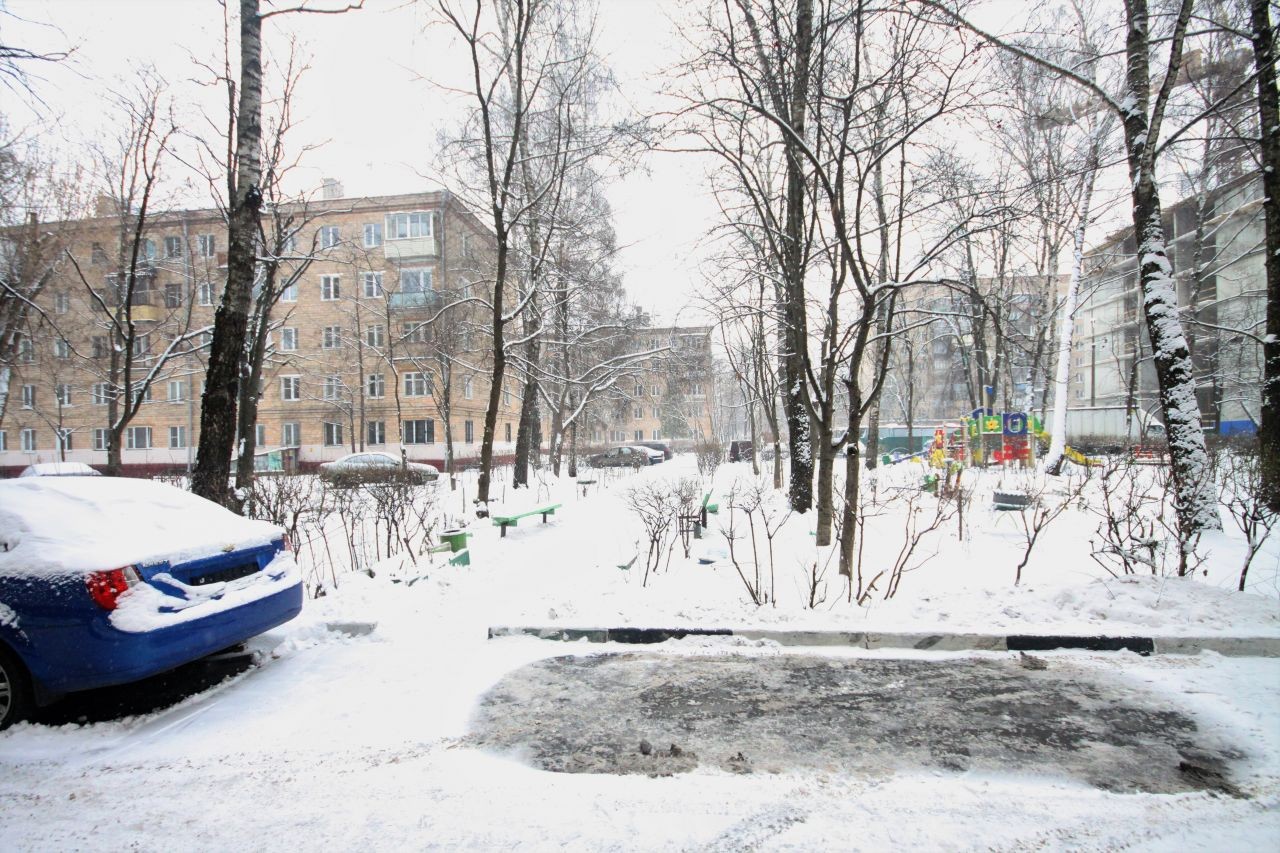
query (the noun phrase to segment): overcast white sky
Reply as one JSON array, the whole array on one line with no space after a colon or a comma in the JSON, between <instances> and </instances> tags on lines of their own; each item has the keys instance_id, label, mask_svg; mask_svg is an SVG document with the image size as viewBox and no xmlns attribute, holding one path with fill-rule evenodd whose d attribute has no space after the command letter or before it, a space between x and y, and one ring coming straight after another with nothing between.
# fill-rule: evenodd
<instances>
[{"instance_id":1,"label":"overcast white sky","mask_svg":"<svg viewBox=\"0 0 1280 853\"><path fill-rule=\"evenodd\" d=\"M307 157L300 181L316 187L325 176L341 180L348 196L427 190L441 184L433 174L436 135L460 106L441 86L465 82L465 58L451 51L445 31L429 26L432 5L390 0L367 0L366 10L337 17L312 15L276 17L266 33L268 54L284 51L286 31L296 34L312 65L298 92L296 112L301 121L293 140L326 143ZM71 145L102 132L106 122L104 92L144 64L154 65L194 113L202 92L189 81L202 76L192 58L220 65L222 52L222 11L213 0L0 0L14 16L54 27L38 27L9 19L0 21L4 41L35 47L76 47L70 62L41 69L32 84L45 103L44 124ZM664 320L698 320L699 243L717 216L703 177L707 163L689 155L653 154L611 190L627 288L633 300ZM656 108L665 71L679 60L683 46L681 25L699 4L668 0L601 0L599 36L602 53L609 59L627 98L641 111ZM984 22L998 29L1029 7L1021 0L994 0ZM0 111L22 122L23 104L11 92L0 90ZM313 5L336 5L338 0L312 0Z\"/></svg>"}]
</instances>

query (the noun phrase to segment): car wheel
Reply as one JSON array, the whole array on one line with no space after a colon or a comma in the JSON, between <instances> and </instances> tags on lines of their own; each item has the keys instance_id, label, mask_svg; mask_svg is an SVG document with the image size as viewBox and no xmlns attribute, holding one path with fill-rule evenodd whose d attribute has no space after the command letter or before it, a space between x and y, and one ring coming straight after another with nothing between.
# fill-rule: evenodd
<instances>
[{"instance_id":1,"label":"car wheel","mask_svg":"<svg viewBox=\"0 0 1280 853\"><path fill-rule=\"evenodd\" d=\"M25 669L13 653L0 645L0 730L6 729L11 725L26 718L31 709L31 693L29 679Z\"/></svg>"}]
</instances>

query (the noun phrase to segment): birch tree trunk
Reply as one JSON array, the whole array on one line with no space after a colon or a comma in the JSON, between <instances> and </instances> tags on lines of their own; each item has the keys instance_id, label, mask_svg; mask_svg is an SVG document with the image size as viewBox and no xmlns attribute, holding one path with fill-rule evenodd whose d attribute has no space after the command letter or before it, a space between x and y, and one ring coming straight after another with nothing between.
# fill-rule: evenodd
<instances>
[{"instance_id":1,"label":"birch tree trunk","mask_svg":"<svg viewBox=\"0 0 1280 853\"><path fill-rule=\"evenodd\" d=\"M1207 453L1195 391L1195 379L1189 349L1179 315L1173 266L1168 257L1156 176L1155 147L1168 89L1162 87L1155 106L1149 109L1150 95L1149 56L1151 40L1146 0L1128 0L1126 50L1128 63L1126 91L1121 108L1131 184L1134 232L1137 243L1144 316L1151 344L1169 448L1176 509L1181 530L1187 533L1222 528L1213 483L1209 475ZM1182 42L1192 6L1191 0L1184 0L1171 43L1171 55L1165 87L1171 88L1180 64Z\"/></svg>"},{"instance_id":2,"label":"birch tree trunk","mask_svg":"<svg viewBox=\"0 0 1280 853\"><path fill-rule=\"evenodd\" d=\"M1074 314L1076 309L1083 264L1084 245L1097 169L1097 146L1095 146L1086 165L1087 173L1081 191L1081 207L1079 219L1073 235L1073 255L1068 287L1062 304L1056 357L1054 391L1054 407L1050 423L1051 441L1045 460L1046 471L1055 475L1060 471L1066 440L1066 416L1071 355L1074 331Z\"/></svg>"}]
</instances>

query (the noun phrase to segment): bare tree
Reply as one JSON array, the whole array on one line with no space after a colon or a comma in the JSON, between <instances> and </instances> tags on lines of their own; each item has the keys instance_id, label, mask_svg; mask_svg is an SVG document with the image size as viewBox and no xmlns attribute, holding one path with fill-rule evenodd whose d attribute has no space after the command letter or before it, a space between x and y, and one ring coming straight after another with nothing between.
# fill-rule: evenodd
<instances>
[{"instance_id":1,"label":"bare tree","mask_svg":"<svg viewBox=\"0 0 1280 853\"><path fill-rule=\"evenodd\" d=\"M1156 171L1158 155L1194 123L1194 119L1160 140L1167 109L1182 68L1183 55L1195 0L1181 0L1171 14L1152 16L1147 0L1124 0L1125 43L1121 51L1125 61L1125 76L1119 92L1111 92L1078 70L1067 68L1035 50L985 32L938 0L916 0L920 6L937 13L945 20L969 30L1005 50L1048 69L1079 86L1085 94L1118 116L1123 128L1130 183L1134 232L1137 239L1144 312L1169 442L1177 510L1187 531L1222 528L1210 480L1204 474L1208 465L1190 353L1179 312L1173 277L1173 265L1167 249ZM1152 78L1152 58L1167 48L1156 82Z\"/></svg>"},{"instance_id":2,"label":"bare tree","mask_svg":"<svg viewBox=\"0 0 1280 853\"><path fill-rule=\"evenodd\" d=\"M227 169L228 231L227 282L216 314L201 413L199 446L191 487L196 494L230 507L238 504L228 486L236 432L240 384L245 378L245 360L257 267L256 247L263 199L261 155L262 141L262 22L276 15L304 12L334 14L362 7L363 1L337 8L313 8L304 1L298 6L259 12L259 0L240 0L240 55L238 100L233 119L235 136L228 135Z\"/></svg>"}]
</instances>

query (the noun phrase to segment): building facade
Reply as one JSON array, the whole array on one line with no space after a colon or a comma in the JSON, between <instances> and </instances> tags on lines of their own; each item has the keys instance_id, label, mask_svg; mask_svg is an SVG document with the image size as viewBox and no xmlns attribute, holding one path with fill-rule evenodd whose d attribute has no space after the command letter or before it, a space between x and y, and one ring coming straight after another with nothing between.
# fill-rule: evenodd
<instances>
[{"instance_id":1,"label":"building facade","mask_svg":"<svg viewBox=\"0 0 1280 853\"><path fill-rule=\"evenodd\" d=\"M291 234L280 236L279 282L294 278L274 307L261 380L256 438L260 449L294 448L303 467L365 448L398 452L403 442L411 460L442 461L447 429L459 460L478 455L489 388L489 346L482 303L467 300L492 294L489 233L448 191L369 198L326 198L291 211ZM64 460L104 465L110 424L123 407L137 401L137 411L122 436L122 461L127 470L182 470L194 462L207 348L225 274L225 226L218 210L177 211L149 218L143 240L130 241L119 217L102 204L98 216L65 226L67 259L43 289L10 361L9 390L0 421L0 471L11 473L30 463ZM503 390L496 434L498 455L511 453L522 391L515 381ZM120 305L120 277L125 269L137 270L126 306ZM138 262L124 255L137 243Z\"/></svg>"},{"instance_id":2,"label":"building facade","mask_svg":"<svg viewBox=\"0 0 1280 853\"><path fill-rule=\"evenodd\" d=\"M594 448L637 441L670 441L678 446L718 435L715 420L716 403L714 365L710 326L644 326L634 332L632 348L636 351L652 351L656 353L632 378L623 382L619 394L604 401L590 419L590 443Z\"/></svg>"},{"instance_id":3,"label":"building facade","mask_svg":"<svg viewBox=\"0 0 1280 853\"><path fill-rule=\"evenodd\" d=\"M1186 199L1165 210L1166 237L1174 267L1178 300L1195 372L1197 398L1205 431L1227 434L1256 432L1263 365L1260 341L1265 316L1266 286L1261 179L1254 173L1229 182L1211 193ZM1080 306L1077 310L1068 394L1074 434L1115 433L1115 423L1128 419L1134 423L1133 433L1160 421L1159 395L1142 306L1135 241L1131 229L1112 236L1087 256Z\"/></svg>"}]
</instances>

